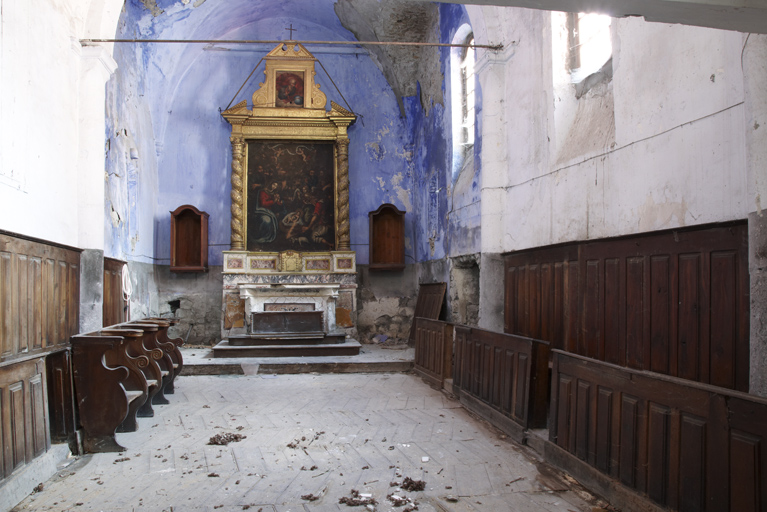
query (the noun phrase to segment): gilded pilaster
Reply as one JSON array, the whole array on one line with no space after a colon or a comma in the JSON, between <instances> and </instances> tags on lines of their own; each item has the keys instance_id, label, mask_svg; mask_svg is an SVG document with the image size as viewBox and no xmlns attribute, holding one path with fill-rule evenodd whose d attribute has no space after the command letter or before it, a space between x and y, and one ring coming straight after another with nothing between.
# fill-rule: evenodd
<instances>
[{"instance_id":1,"label":"gilded pilaster","mask_svg":"<svg viewBox=\"0 0 767 512\"><path fill-rule=\"evenodd\" d=\"M244 171L243 167L244 155L244 138L240 136L232 136L230 139L232 145L231 204L231 250L236 251L241 250L245 250L244 238L244 211L243 207L244 201Z\"/></svg>"},{"instance_id":2,"label":"gilded pilaster","mask_svg":"<svg viewBox=\"0 0 767 512\"><path fill-rule=\"evenodd\" d=\"M337 250L342 251L346 251L350 250L349 190L349 170L348 153L349 139L344 137L337 140L337 161L338 183L337 195L338 207L337 232L338 245Z\"/></svg>"}]
</instances>

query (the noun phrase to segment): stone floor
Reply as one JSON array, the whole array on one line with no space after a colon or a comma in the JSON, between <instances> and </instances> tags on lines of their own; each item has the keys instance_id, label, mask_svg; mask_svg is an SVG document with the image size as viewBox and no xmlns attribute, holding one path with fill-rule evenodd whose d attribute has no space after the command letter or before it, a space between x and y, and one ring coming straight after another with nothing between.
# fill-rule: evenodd
<instances>
[{"instance_id":1,"label":"stone floor","mask_svg":"<svg viewBox=\"0 0 767 512\"><path fill-rule=\"evenodd\" d=\"M509 441L503 434L468 414L456 400L428 386L411 373L269 375L180 376L170 405L157 406L154 418L142 418L138 432L117 435L118 442L126 448L122 453L96 454L68 460L68 465L12 511L174 511L227 512L245 510L266 512L362 510L395 511L590 511L601 504L575 482L535 459L534 453ZM401 488L408 479L426 485L421 491ZM338 501L343 499L364 503L351 509Z\"/></svg>"}]
</instances>

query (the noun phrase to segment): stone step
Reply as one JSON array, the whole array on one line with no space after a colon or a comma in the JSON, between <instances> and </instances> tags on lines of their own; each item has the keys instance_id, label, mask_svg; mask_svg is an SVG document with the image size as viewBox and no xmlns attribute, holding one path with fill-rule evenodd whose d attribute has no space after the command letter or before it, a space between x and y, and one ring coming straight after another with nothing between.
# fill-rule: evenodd
<instances>
[{"instance_id":1,"label":"stone step","mask_svg":"<svg viewBox=\"0 0 767 512\"><path fill-rule=\"evenodd\" d=\"M343 344L346 338L344 334L336 335L326 335L321 332L315 335L308 336L297 333L273 333L270 335L231 335L228 339L230 346L256 346L279 345L307 345L330 344Z\"/></svg>"},{"instance_id":2,"label":"stone step","mask_svg":"<svg viewBox=\"0 0 767 512\"><path fill-rule=\"evenodd\" d=\"M328 356L351 356L358 355L361 345L357 340L347 340L343 343L292 344L252 345L233 345L227 340L223 340L212 348L214 357L236 358L241 357L305 357Z\"/></svg>"}]
</instances>

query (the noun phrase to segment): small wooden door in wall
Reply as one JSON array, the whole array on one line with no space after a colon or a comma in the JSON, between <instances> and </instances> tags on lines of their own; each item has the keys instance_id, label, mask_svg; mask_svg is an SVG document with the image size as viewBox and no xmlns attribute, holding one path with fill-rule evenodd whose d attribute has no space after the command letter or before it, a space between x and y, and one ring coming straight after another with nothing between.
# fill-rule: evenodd
<instances>
[{"instance_id":1,"label":"small wooden door in wall","mask_svg":"<svg viewBox=\"0 0 767 512\"><path fill-rule=\"evenodd\" d=\"M171 212L171 272L208 272L208 214L190 205L184 205Z\"/></svg>"},{"instance_id":2,"label":"small wooden door in wall","mask_svg":"<svg viewBox=\"0 0 767 512\"><path fill-rule=\"evenodd\" d=\"M104 257L104 264L103 287L103 326L110 326L127 321L127 303L124 299L123 288L123 269L125 262L120 260Z\"/></svg>"},{"instance_id":3,"label":"small wooden door in wall","mask_svg":"<svg viewBox=\"0 0 767 512\"><path fill-rule=\"evenodd\" d=\"M401 211L393 205L388 203L383 205L375 211L369 213L370 254L369 266L370 270L400 270L405 268L404 225L405 211Z\"/></svg>"}]
</instances>

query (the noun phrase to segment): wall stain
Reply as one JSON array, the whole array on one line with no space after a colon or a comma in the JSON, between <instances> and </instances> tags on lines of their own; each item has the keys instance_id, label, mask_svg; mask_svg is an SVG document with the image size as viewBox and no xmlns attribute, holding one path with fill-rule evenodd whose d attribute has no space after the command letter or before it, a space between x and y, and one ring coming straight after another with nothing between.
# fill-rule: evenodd
<instances>
[{"instance_id":1,"label":"wall stain","mask_svg":"<svg viewBox=\"0 0 767 512\"><path fill-rule=\"evenodd\" d=\"M685 200L678 202L670 202L656 203L651 194L648 194L645 203L638 209L637 216L639 220L639 232L651 231L668 227L680 227L686 225L686 215L689 211Z\"/></svg>"}]
</instances>

